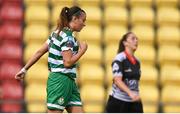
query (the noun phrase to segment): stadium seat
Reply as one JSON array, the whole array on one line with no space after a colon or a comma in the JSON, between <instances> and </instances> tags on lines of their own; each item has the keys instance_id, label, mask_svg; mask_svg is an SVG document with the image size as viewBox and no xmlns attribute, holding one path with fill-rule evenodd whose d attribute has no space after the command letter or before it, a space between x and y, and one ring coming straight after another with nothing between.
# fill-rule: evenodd
<instances>
[{"instance_id":1,"label":"stadium seat","mask_svg":"<svg viewBox=\"0 0 180 114\"><path fill-rule=\"evenodd\" d=\"M74 0L50 0L50 3L52 7L59 6L72 6L74 4Z\"/></svg>"},{"instance_id":2,"label":"stadium seat","mask_svg":"<svg viewBox=\"0 0 180 114\"><path fill-rule=\"evenodd\" d=\"M15 80L11 80L13 81L5 81L1 82L2 84L1 83L2 99L5 100L14 100L18 101L23 100L23 89L21 84L19 84L21 83Z\"/></svg>"},{"instance_id":3,"label":"stadium seat","mask_svg":"<svg viewBox=\"0 0 180 114\"><path fill-rule=\"evenodd\" d=\"M180 111L180 107L179 103L175 104L177 103L170 105L164 105L163 108L163 112L166 113L179 113Z\"/></svg>"},{"instance_id":4,"label":"stadium seat","mask_svg":"<svg viewBox=\"0 0 180 114\"><path fill-rule=\"evenodd\" d=\"M24 0L24 4L27 6L38 5L48 6L48 0Z\"/></svg>"},{"instance_id":5,"label":"stadium seat","mask_svg":"<svg viewBox=\"0 0 180 114\"><path fill-rule=\"evenodd\" d=\"M47 26L43 25L34 24L32 25L27 25L27 26L24 30L24 40L26 44L35 43L33 42L41 44L45 43L48 38L49 34L49 30Z\"/></svg>"},{"instance_id":6,"label":"stadium seat","mask_svg":"<svg viewBox=\"0 0 180 114\"><path fill-rule=\"evenodd\" d=\"M47 79L48 79L48 75L49 71L48 70L47 65L40 63L38 64L34 64L36 65L32 66L31 70L30 68L29 71L27 73L26 80L26 84L37 83L46 85Z\"/></svg>"},{"instance_id":7,"label":"stadium seat","mask_svg":"<svg viewBox=\"0 0 180 114\"><path fill-rule=\"evenodd\" d=\"M2 4L6 4L17 5L22 5L23 1L24 0L0 0L2 3Z\"/></svg>"},{"instance_id":8,"label":"stadium seat","mask_svg":"<svg viewBox=\"0 0 180 114\"><path fill-rule=\"evenodd\" d=\"M103 0L103 4L105 7L108 6L115 6L122 7L126 7L127 1L128 0Z\"/></svg>"},{"instance_id":9,"label":"stadium seat","mask_svg":"<svg viewBox=\"0 0 180 114\"><path fill-rule=\"evenodd\" d=\"M164 25L169 26L171 25L179 27L180 23L180 18L179 9L178 8L170 7L161 7L163 8L158 8L157 13L157 24L160 26Z\"/></svg>"},{"instance_id":10,"label":"stadium seat","mask_svg":"<svg viewBox=\"0 0 180 114\"><path fill-rule=\"evenodd\" d=\"M92 64L83 64L81 65L80 66L80 81L82 85L87 84L87 83L91 84L91 83L99 85L103 85L104 79L104 73L103 69L100 65Z\"/></svg>"},{"instance_id":11,"label":"stadium seat","mask_svg":"<svg viewBox=\"0 0 180 114\"><path fill-rule=\"evenodd\" d=\"M162 90L161 95L162 93L161 101L163 105L174 104L178 103L177 104L180 102L180 95L179 97L180 93L179 89L180 89L179 85L175 86L176 85L167 85L163 87Z\"/></svg>"},{"instance_id":12,"label":"stadium seat","mask_svg":"<svg viewBox=\"0 0 180 114\"><path fill-rule=\"evenodd\" d=\"M10 61L9 62L5 62L1 63L0 68L0 79L3 80L14 80L14 77L17 72L20 71L21 67L21 65L17 63L14 63ZM8 68L8 72L7 70Z\"/></svg>"},{"instance_id":13,"label":"stadium seat","mask_svg":"<svg viewBox=\"0 0 180 114\"><path fill-rule=\"evenodd\" d=\"M169 64L171 65L164 64L166 65L161 66L160 74L160 78L161 86L170 85L179 85L180 83L180 67L177 65Z\"/></svg>"},{"instance_id":14,"label":"stadium seat","mask_svg":"<svg viewBox=\"0 0 180 114\"><path fill-rule=\"evenodd\" d=\"M4 4L1 8L0 13L1 21L6 22L13 22L18 24L22 24L23 20L23 10L21 6L9 4Z\"/></svg>"},{"instance_id":15,"label":"stadium seat","mask_svg":"<svg viewBox=\"0 0 180 114\"><path fill-rule=\"evenodd\" d=\"M158 107L159 109L158 105L151 104L145 103L143 105L143 109L144 113L157 113L158 111Z\"/></svg>"},{"instance_id":16,"label":"stadium seat","mask_svg":"<svg viewBox=\"0 0 180 114\"><path fill-rule=\"evenodd\" d=\"M106 65L106 73L105 82L108 88L109 87L111 87L113 82L113 77L111 64L107 64L109 65ZM110 91L109 89L108 94L109 96ZM110 88L110 89L111 89L112 88Z\"/></svg>"},{"instance_id":17,"label":"stadium seat","mask_svg":"<svg viewBox=\"0 0 180 114\"><path fill-rule=\"evenodd\" d=\"M82 41L86 41L88 43L92 43L98 45L102 44L101 43L101 28L99 26L95 25L88 25L87 24L86 29L84 29L78 34L78 38ZM93 32L93 37L92 35Z\"/></svg>"},{"instance_id":18,"label":"stadium seat","mask_svg":"<svg viewBox=\"0 0 180 114\"><path fill-rule=\"evenodd\" d=\"M84 103L83 108L86 114L87 113L103 113L104 111L104 104L102 103Z\"/></svg>"},{"instance_id":19,"label":"stadium seat","mask_svg":"<svg viewBox=\"0 0 180 114\"><path fill-rule=\"evenodd\" d=\"M140 24L144 24L152 26L154 22L154 13L152 8L146 7L134 7L133 9L132 7L130 14L131 12L131 22L132 26L134 26Z\"/></svg>"},{"instance_id":20,"label":"stadium seat","mask_svg":"<svg viewBox=\"0 0 180 114\"><path fill-rule=\"evenodd\" d=\"M48 25L49 23L50 15L49 15L50 13L49 8L45 6L41 6L35 5L37 6L33 5L35 6L30 6L26 8L25 13L25 23L29 25L32 24L41 24ZM42 13L39 13L40 12Z\"/></svg>"},{"instance_id":21,"label":"stadium seat","mask_svg":"<svg viewBox=\"0 0 180 114\"><path fill-rule=\"evenodd\" d=\"M134 7L151 7L153 2L153 0L130 0L130 2L129 3L131 8Z\"/></svg>"},{"instance_id":22,"label":"stadium seat","mask_svg":"<svg viewBox=\"0 0 180 114\"><path fill-rule=\"evenodd\" d=\"M13 102L15 103L11 102L5 102L1 104L1 108L0 109L1 109L1 113L21 113L23 111L23 107L21 103L19 102Z\"/></svg>"},{"instance_id":23,"label":"stadium seat","mask_svg":"<svg viewBox=\"0 0 180 114\"><path fill-rule=\"evenodd\" d=\"M180 43L180 36L179 27L177 26L178 27L174 26L161 26L163 27L159 27L157 31L157 43L160 45L179 45Z\"/></svg>"},{"instance_id":24,"label":"stadium seat","mask_svg":"<svg viewBox=\"0 0 180 114\"><path fill-rule=\"evenodd\" d=\"M2 27L3 26L0 26L0 40L1 44L3 40L2 34L3 36ZM1 17L0 19L1 21Z\"/></svg>"},{"instance_id":25,"label":"stadium seat","mask_svg":"<svg viewBox=\"0 0 180 114\"><path fill-rule=\"evenodd\" d=\"M9 42L5 43L3 43L0 47L0 60L10 60L21 61L22 59L22 47L18 44L16 44Z\"/></svg>"},{"instance_id":26,"label":"stadium seat","mask_svg":"<svg viewBox=\"0 0 180 114\"><path fill-rule=\"evenodd\" d=\"M81 6L85 5L92 6L96 6L96 7L100 6L100 4L101 0L78 0L75 2L79 3L77 4Z\"/></svg>"},{"instance_id":27,"label":"stadium seat","mask_svg":"<svg viewBox=\"0 0 180 114\"><path fill-rule=\"evenodd\" d=\"M46 85L41 84L37 83L30 83L32 84L28 84L25 91L25 100L28 102L26 103L41 102L45 103L46 99Z\"/></svg>"},{"instance_id":28,"label":"stadium seat","mask_svg":"<svg viewBox=\"0 0 180 114\"><path fill-rule=\"evenodd\" d=\"M107 25L115 24L116 26L118 25L122 25L127 26L128 22L128 13L126 8L125 7L121 7L117 6L118 7L111 6L107 6L105 7L104 16L104 21L106 22L103 22ZM115 13L117 12L122 12L120 13Z\"/></svg>"},{"instance_id":29,"label":"stadium seat","mask_svg":"<svg viewBox=\"0 0 180 114\"><path fill-rule=\"evenodd\" d=\"M141 76L140 83L142 84L157 85L158 83L158 71L155 67L155 66L145 64L141 64Z\"/></svg>"},{"instance_id":30,"label":"stadium seat","mask_svg":"<svg viewBox=\"0 0 180 114\"><path fill-rule=\"evenodd\" d=\"M104 59L105 57L104 61L105 65L107 65L111 64L113 59L114 59L117 54L118 49L119 45L115 45L114 43L114 45L112 44L107 46L106 46L104 54Z\"/></svg>"},{"instance_id":31,"label":"stadium seat","mask_svg":"<svg viewBox=\"0 0 180 114\"><path fill-rule=\"evenodd\" d=\"M90 84L84 84L81 88L80 92L81 92L82 101L85 103L91 102L98 103L104 103L105 101L104 102L105 94L104 87L99 85L93 84L94 85ZM96 94L97 93L99 94Z\"/></svg>"},{"instance_id":32,"label":"stadium seat","mask_svg":"<svg viewBox=\"0 0 180 114\"><path fill-rule=\"evenodd\" d=\"M105 46L111 45L111 44L119 46L117 45L119 45L119 41L122 37L127 31L127 27L125 26L113 25L109 25L105 27L104 34L104 39L103 39ZM117 46L117 48L116 51L118 48Z\"/></svg>"},{"instance_id":33,"label":"stadium seat","mask_svg":"<svg viewBox=\"0 0 180 114\"><path fill-rule=\"evenodd\" d=\"M163 6L168 7L178 7L178 0L155 0L156 7L160 8L158 7L165 7Z\"/></svg>"},{"instance_id":34,"label":"stadium seat","mask_svg":"<svg viewBox=\"0 0 180 114\"><path fill-rule=\"evenodd\" d=\"M1 27L1 33L2 31L1 36L3 40L9 40L7 41L11 40L11 41L15 40L20 43L21 43L22 35L23 32L22 27L21 25L13 24L3 24Z\"/></svg>"},{"instance_id":35,"label":"stadium seat","mask_svg":"<svg viewBox=\"0 0 180 114\"><path fill-rule=\"evenodd\" d=\"M159 91L156 85L151 85L141 84L139 90L140 88L140 96L144 105L144 103L147 104L145 103L158 106L160 96L159 95Z\"/></svg>"},{"instance_id":36,"label":"stadium seat","mask_svg":"<svg viewBox=\"0 0 180 114\"><path fill-rule=\"evenodd\" d=\"M27 112L30 113L46 113L47 109L46 103L42 102L35 102L31 103L27 103ZM38 107L38 108L37 109L37 107Z\"/></svg>"},{"instance_id":37,"label":"stadium seat","mask_svg":"<svg viewBox=\"0 0 180 114\"><path fill-rule=\"evenodd\" d=\"M147 45L139 44L138 48L135 53L135 56L142 62L146 64L146 63L150 65L154 65L156 61L155 60L155 56L156 58L155 54L156 55L154 47L150 45ZM145 54L141 52L149 52Z\"/></svg>"},{"instance_id":38,"label":"stadium seat","mask_svg":"<svg viewBox=\"0 0 180 114\"><path fill-rule=\"evenodd\" d=\"M82 6L81 8L85 11L87 15L87 19L86 22L88 24L92 24L99 25L100 27L101 23L102 13L100 7L92 6Z\"/></svg>"},{"instance_id":39,"label":"stadium seat","mask_svg":"<svg viewBox=\"0 0 180 114\"><path fill-rule=\"evenodd\" d=\"M35 52L43 45L36 43L32 43L34 44L29 44L25 47L24 52L24 62L26 63L30 58L31 57L35 54ZM48 56L46 52L45 56L44 54L37 63L42 63L47 64L47 58Z\"/></svg>"},{"instance_id":40,"label":"stadium seat","mask_svg":"<svg viewBox=\"0 0 180 114\"><path fill-rule=\"evenodd\" d=\"M63 7L65 6L63 5L55 5L57 6L53 6L51 12L51 24L54 26L56 26L59 18L59 16ZM69 5L65 5L68 7L69 7Z\"/></svg>"},{"instance_id":41,"label":"stadium seat","mask_svg":"<svg viewBox=\"0 0 180 114\"><path fill-rule=\"evenodd\" d=\"M178 46L172 45L173 46L169 45L162 45L164 46L160 46L158 52L158 62L160 66L164 65L165 64L175 64L173 65L178 64L180 63L180 50ZM170 54L171 53L173 54Z\"/></svg>"},{"instance_id":42,"label":"stadium seat","mask_svg":"<svg viewBox=\"0 0 180 114\"><path fill-rule=\"evenodd\" d=\"M84 63L99 64L99 66L102 62L102 58L101 60L102 56L102 51L100 46L99 45L91 44L89 42L88 47L88 49L81 59L80 58L80 63Z\"/></svg>"},{"instance_id":43,"label":"stadium seat","mask_svg":"<svg viewBox=\"0 0 180 114\"><path fill-rule=\"evenodd\" d=\"M152 45L152 47L154 43L155 31L154 33L154 28L152 26L142 25L136 25L135 27L134 25L131 31L134 32L134 33L138 38L139 43L142 44Z\"/></svg>"}]
</instances>

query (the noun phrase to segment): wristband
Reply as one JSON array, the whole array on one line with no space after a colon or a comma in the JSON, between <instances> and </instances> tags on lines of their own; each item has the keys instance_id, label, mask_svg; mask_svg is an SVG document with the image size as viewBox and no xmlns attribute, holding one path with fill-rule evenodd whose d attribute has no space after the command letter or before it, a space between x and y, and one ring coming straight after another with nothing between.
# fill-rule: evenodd
<instances>
[{"instance_id":1,"label":"wristband","mask_svg":"<svg viewBox=\"0 0 180 114\"><path fill-rule=\"evenodd\" d=\"M26 73L27 71L24 67L23 69L22 67L21 72Z\"/></svg>"}]
</instances>

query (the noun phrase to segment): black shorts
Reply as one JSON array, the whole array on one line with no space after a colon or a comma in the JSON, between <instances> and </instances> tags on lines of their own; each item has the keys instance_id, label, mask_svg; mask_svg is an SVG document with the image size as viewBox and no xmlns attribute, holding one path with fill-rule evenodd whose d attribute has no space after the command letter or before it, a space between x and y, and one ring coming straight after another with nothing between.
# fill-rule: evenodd
<instances>
[{"instance_id":1,"label":"black shorts","mask_svg":"<svg viewBox=\"0 0 180 114\"><path fill-rule=\"evenodd\" d=\"M143 113L143 108L142 103L141 101L137 102L128 102L117 99L111 96L109 96L109 97L106 108L106 113Z\"/></svg>"}]
</instances>

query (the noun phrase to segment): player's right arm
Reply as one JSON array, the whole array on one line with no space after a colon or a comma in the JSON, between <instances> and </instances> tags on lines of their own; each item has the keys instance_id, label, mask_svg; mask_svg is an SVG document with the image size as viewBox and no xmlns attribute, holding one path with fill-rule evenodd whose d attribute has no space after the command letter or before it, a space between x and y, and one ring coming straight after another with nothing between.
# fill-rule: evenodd
<instances>
[{"instance_id":1,"label":"player's right arm","mask_svg":"<svg viewBox=\"0 0 180 114\"><path fill-rule=\"evenodd\" d=\"M16 79L20 80L24 78L26 71L34 64L38 61L41 57L42 56L48 51L48 45L46 41L41 48L37 50L35 54L30 58L25 66L15 75L15 79Z\"/></svg>"}]
</instances>

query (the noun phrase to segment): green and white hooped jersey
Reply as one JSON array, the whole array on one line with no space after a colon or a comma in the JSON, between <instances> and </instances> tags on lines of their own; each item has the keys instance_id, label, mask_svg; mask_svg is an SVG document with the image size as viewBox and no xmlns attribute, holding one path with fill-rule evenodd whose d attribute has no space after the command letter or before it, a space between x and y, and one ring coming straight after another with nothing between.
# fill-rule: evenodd
<instances>
[{"instance_id":1,"label":"green and white hooped jersey","mask_svg":"<svg viewBox=\"0 0 180 114\"><path fill-rule=\"evenodd\" d=\"M57 31L53 31L51 35L49 37L47 41L47 42L49 46L48 64L48 67L51 72L59 72L67 75L73 78L76 78L76 64L72 65L70 68L65 68L63 62L63 58L61 52L70 49L72 51L73 55L77 53L79 48L78 44L76 40L72 34L72 33L73 32L68 29L63 29L59 34L58 36L57 32L58 34L58 29Z\"/></svg>"}]
</instances>

